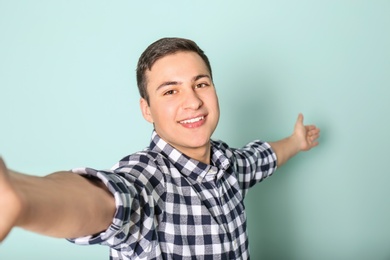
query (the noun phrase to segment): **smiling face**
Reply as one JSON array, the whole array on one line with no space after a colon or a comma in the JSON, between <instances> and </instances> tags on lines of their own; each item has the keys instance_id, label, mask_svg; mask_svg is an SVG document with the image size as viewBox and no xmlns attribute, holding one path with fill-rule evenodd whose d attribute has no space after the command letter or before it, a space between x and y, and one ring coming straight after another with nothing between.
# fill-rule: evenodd
<instances>
[{"instance_id":1,"label":"smiling face","mask_svg":"<svg viewBox=\"0 0 390 260\"><path fill-rule=\"evenodd\" d=\"M192 158L205 163L209 163L210 159L210 138L216 127L219 119L219 107L218 100L209 70L204 62L198 54L194 52L178 52L166 56L156 61L153 65L150 70L146 71L147 83L147 89L149 96L149 104L145 99L141 98L140 104L143 115L146 120L154 124L155 129L158 135L168 143L183 153Z\"/></svg>"}]
</instances>

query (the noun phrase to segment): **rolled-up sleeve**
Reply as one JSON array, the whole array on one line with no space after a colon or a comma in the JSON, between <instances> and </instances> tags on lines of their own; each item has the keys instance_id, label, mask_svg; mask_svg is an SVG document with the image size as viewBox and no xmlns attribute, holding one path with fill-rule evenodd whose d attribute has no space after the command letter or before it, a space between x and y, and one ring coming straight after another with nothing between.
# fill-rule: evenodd
<instances>
[{"instance_id":1,"label":"rolled-up sleeve","mask_svg":"<svg viewBox=\"0 0 390 260\"><path fill-rule=\"evenodd\" d=\"M270 176L274 173L277 168L277 158L275 153L267 142L265 142L258 140L249 143L245 146L241 148L231 148L225 143L220 141L216 143L220 149L222 149L231 162L240 184L244 196L252 186Z\"/></svg>"},{"instance_id":2,"label":"rolled-up sleeve","mask_svg":"<svg viewBox=\"0 0 390 260\"><path fill-rule=\"evenodd\" d=\"M142 252L145 248L149 248L156 240L155 211L156 202L155 197L151 196L153 189L148 182L139 178L139 174L129 174L130 169L125 169L101 171L88 168L76 168L71 172L91 178L98 178L104 183L115 198L116 210L111 225L104 231L100 233L83 237L68 239L71 242L82 245L100 244L108 246L123 253L131 255L135 252Z\"/></svg>"}]
</instances>

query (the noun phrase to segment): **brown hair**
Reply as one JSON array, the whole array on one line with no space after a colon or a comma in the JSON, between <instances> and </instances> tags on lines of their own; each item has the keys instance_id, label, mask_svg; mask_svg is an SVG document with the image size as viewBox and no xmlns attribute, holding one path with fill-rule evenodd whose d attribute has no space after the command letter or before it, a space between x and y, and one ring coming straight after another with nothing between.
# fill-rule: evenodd
<instances>
[{"instance_id":1,"label":"brown hair","mask_svg":"<svg viewBox=\"0 0 390 260\"><path fill-rule=\"evenodd\" d=\"M147 48L141 55L138 62L136 71L137 83L140 95L146 100L149 105L149 97L147 91L147 84L146 71L151 69L153 65L157 60L166 56L172 54L183 51L183 52L188 51L197 53L203 60L209 70L212 79L212 72L210 63L208 58L195 42L191 40L182 38L163 38L156 41L147 47Z\"/></svg>"}]
</instances>

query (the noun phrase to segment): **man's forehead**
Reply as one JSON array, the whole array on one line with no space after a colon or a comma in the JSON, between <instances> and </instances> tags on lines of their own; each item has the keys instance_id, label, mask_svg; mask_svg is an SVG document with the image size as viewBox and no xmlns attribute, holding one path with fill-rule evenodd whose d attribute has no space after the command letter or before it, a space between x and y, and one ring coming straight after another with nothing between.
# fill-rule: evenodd
<instances>
[{"instance_id":1,"label":"man's forehead","mask_svg":"<svg viewBox=\"0 0 390 260\"><path fill-rule=\"evenodd\" d=\"M150 69L145 72L147 77L152 74L158 76L164 76L162 75L170 76L170 73L185 73L189 73L193 72L195 74L192 77L198 74L207 75L211 78L210 72L205 62L200 55L195 52L187 51L182 51L169 54L156 60L150 68Z\"/></svg>"}]
</instances>

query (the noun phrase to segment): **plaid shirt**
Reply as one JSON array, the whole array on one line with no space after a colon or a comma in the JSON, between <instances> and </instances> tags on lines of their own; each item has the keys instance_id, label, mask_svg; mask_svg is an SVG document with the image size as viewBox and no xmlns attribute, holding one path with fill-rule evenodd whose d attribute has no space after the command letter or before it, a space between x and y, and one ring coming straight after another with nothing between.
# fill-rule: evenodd
<instances>
[{"instance_id":1,"label":"plaid shirt","mask_svg":"<svg viewBox=\"0 0 390 260\"><path fill-rule=\"evenodd\" d=\"M276 168L276 156L267 143L255 141L240 149L229 148L226 144L220 141L211 141L212 151L211 166L192 159L181 153L168 144L153 131L151 143L147 149L125 157L110 170L100 171L88 168L74 169L76 173L97 177L103 181L115 198L117 209L111 226L105 231L97 235L71 239L70 241L79 244L101 244L110 246L110 259L249 259L248 240L246 229L246 218L243 200L249 188L273 173Z\"/></svg>"}]
</instances>

